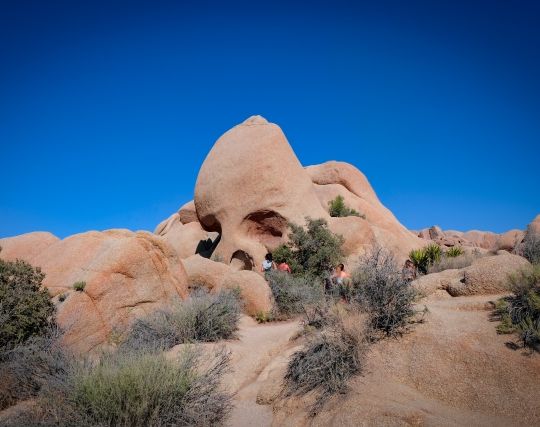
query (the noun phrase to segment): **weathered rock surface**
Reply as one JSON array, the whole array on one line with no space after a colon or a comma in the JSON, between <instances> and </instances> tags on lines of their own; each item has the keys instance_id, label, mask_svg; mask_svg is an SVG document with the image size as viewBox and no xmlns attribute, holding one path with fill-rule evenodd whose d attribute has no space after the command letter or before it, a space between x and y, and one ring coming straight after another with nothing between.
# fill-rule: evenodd
<instances>
[{"instance_id":1,"label":"weathered rock surface","mask_svg":"<svg viewBox=\"0 0 540 427\"><path fill-rule=\"evenodd\" d=\"M511 254L505 251L499 251L497 255L481 257L473 261L472 265L461 269L453 269L447 270L437 273L433 273L420 277L413 282L413 286L419 290L423 295L429 295L434 293L439 290L446 290L450 295L455 296L485 294L496 294L508 292L507 283L508 276L529 265L529 262L524 258L520 256Z\"/></svg>"},{"instance_id":2,"label":"weathered rock surface","mask_svg":"<svg viewBox=\"0 0 540 427\"><path fill-rule=\"evenodd\" d=\"M239 288L244 304L244 311L248 314L253 316L259 313L268 313L271 311L273 302L270 290L265 279L255 272L242 270L236 271L224 263L216 262L198 255L194 255L184 260L184 264L186 269L190 289L203 287L213 292L218 292L222 289L232 289Z\"/></svg>"},{"instance_id":3,"label":"weathered rock surface","mask_svg":"<svg viewBox=\"0 0 540 427\"><path fill-rule=\"evenodd\" d=\"M520 230L510 230L504 233L498 234L489 232L474 230L463 232L452 230L443 231L439 226L433 226L432 227L420 230L417 235L424 239L433 241L441 246L448 247L456 246L471 247L475 247L495 252L499 250L513 251L522 241L524 236L524 232Z\"/></svg>"},{"instance_id":4,"label":"weathered rock surface","mask_svg":"<svg viewBox=\"0 0 540 427\"><path fill-rule=\"evenodd\" d=\"M0 258L10 261L18 259L31 263L33 259L53 244L59 241L59 238L48 232L32 232L16 236L0 239Z\"/></svg>"},{"instance_id":5,"label":"weathered rock surface","mask_svg":"<svg viewBox=\"0 0 540 427\"><path fill-rule=\"evenodd\" d=\"M481 258L477 260L470 266L463 270L463 281L455 282L450 284L447 289L452 296L483 294L494 294L508 291L507 282L509 275L529 265L529 262L523 257L511 254L505 251L500 251L497 256L490 256Z\"/></svg>"}]
</instances>

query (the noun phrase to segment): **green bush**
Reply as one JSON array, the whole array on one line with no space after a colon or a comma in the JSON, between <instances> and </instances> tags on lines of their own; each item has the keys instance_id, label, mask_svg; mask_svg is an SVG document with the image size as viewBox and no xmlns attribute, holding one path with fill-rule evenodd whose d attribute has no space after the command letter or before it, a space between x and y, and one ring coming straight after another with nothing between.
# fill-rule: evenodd
<instances>
[{"instance_id":1,"label":"green bush","mask_svg":"<svg viewBox=\"0 0 540 427\"><path fill-rule=\"evenodd\" d=\"M365 215L360 214L359 212L349 207L345 204L343 196L339 195L328 203L329 207L329 213L331 217L341 217L354 216L361 217L365 219Z\"/></svg>"},{"instance_id":2,"label":"green bush","mask_svg":"<svg viewBox=\"0 0 540 427\"><path fill-rule=\"evenodd\" d=\"M405 332L411 319L416 314L413 305L418 293L402 276L399 271L396 261L390 253L380 248L375 248L362 258L358 267L353 273L352 282L353 280L352 300L360 305L362 310L368 313L371 328L387 336L396 336Z\"/></svg>"},{"instance_id":3,"label":"green bush","mask_svg":"<svg viewBox=\"0 0 540 427\"><path fill-rule=\"evenodd\" d=\"M287 396L298 395L303 395L313 392L317 392L317 398L311 408L311 415L316 415L330 397L338 393L344 393L347 388L347 381L354 376L362 372L365 362L365 354L367 350L368 342L365 332L365 324L362 318L358 316L352 316L344 320L342 319L310 339L303 349L293 354L287 368L285 379L285 392Z\"/></svg>"},{"instance_id":4,"label":"green bush","mask_svg":"<svg viewBox=\"0 0 540 427\"><path fill-rule=\"evenodd\" d=\"M228 371L230 355L224 351L219 351L212 355L204 356L197 348L185 348L177 358L168 361L163 353L157 353L147 349L136 352L129 351L104 354L96 362L81 362L71 359L64 369L57 372L42 389L36 401L12 421L13 425L66 425L91 426L182 426L202 425L208 426L222 423L232 407L232 396L222 390L220 384L223 374Z\"/></svg>"},{"instance_id":5,"label":"green bush","mask_svg":"<svg viewBox=\"0 0 540 427\"><path fill-rule=\"evenodd\" d=\"M464 254L464 250L460 247L459 246L456 246L449 248L444 254L445 257L454 258L460 256Z\"/></svg>"},{"instance_id":6,"label":"green bush","mask_svg":"<svg viewBox=\"0 0 540 427\"><path fill-rule=\"evenodd\" d=\"M409 253L409 258L419 273L423 274L427 274L429 267L435 263L437 263L441 260L442 252L441 248L435 244L431 244L421 249L413 250Z\"/></svg>"},{"instance_id":7,"label":"green bush","mask_svg":"<svg viewBox=\"0 0 540 427\"><path fill-rule=\"evenodd\" d=\"M269 283L274 299L278 317L287 318L304 312L306 307L315 304L324 298L324 293L322 285L319 281L312 279L311 276L294 276L278 270L274 270L267 273L266 277Z\"/></svg>"},{"instance_id":8,"label":"green bush","mask_svg":"<svg viewBox=\"0 0 540 427\"><path fill-rule=\"evenodd\" d=\"M512 291L512 295L501 299L497 303L495 307L495 314L501 322L497 328L497 333L517 333L522 344L533 349L540 350L540 265L534 265L519 272L519 273L509 276L509 286Z\"/></svg>"},{"instance_id":9,"label":"green bush","mask_svg":"<svg viewBox=\"0 0 540 427\"><path fill-rule=\"evenodd\" d=\"M32 336L43 334L54 324L54 306L46 289L41 289L42 281L45 276L39 268L34 268L29 264L20 260L11 262L0 259L0 348L12 347L25 341Z\"/></svg>"},{"instance_id":10,"label":"green bush","mask_svg":"<svg viewBox=\"0 0 540 427\"><path fill-rule=\"evenodd\" d=\"M170 309L159 310L144 318L136 320L126 340L121 346L128 348L146 348L150 347L167 349L181 343L206 342L217 341L221 339L229 339L235 337L241 312L238 292L232 291L224 291L214 295L201 292L196 293L187 300Z\"/></svg>"},{"instance_id":11,"label":"green bush","mask_svg":"<svg viewBox=\"0 0 540 427\"><path fill-rule=\"evenodd\" d=\"M306 229L300 226L293 224L289 224L291 231L289 235L289 242L277 248L273 253L274 259L285 260L289 265L294 275L317 277L321 278L326 277L343 258L342 246L344 241L342 236L334 234L328 229L328 225L324 219L313 219L306 217Z\"/></svg>"},{"instance_id":12,"label":"green bush","mask_svg":"<svg viewBox=\"0 0 540 427\"><path fill-rule=\"evenodd\" d=\"M73 289L76 291L80 292L84 291L86 284L86 282L84 281L78 281L73 284Z\"/></svg>"}]
</instances>

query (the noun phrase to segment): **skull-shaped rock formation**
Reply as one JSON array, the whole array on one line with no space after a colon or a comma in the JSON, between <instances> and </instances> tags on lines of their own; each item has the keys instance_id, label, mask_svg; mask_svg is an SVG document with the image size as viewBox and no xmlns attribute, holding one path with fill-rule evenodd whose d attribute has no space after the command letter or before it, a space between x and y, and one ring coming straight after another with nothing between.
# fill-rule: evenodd
<instances>
[{"instance_id":1,"label":"skull-shaped rock formation","mask_svg":"<svg viewBox=\"0 0 540 427\"><path fill-rule=\"evenodd\" d=\"M240 269L251 269L255 262L259 262L270 248L276 247L286 238L288 221L303 224L306 216L327 217L326 211L321 207L309 175L305 172L280 128L259 116L254 116L230 130L219 138L203 163L198 176L195 191L195 208L203 229L220 233L221 239L215 250L216 255Z\"/></svg>"}]
</instances>

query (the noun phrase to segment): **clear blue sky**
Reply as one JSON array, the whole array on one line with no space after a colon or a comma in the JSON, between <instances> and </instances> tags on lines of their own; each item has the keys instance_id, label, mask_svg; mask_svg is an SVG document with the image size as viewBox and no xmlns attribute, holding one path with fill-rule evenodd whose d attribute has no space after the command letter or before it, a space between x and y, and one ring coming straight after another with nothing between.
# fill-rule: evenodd
<instances>
[{"instance_id":1,"label":"clear blue sky","mask_svg":"<svg viewBox=\"0 0 540 427\"><path fill-rule=\"evenodd\" d=\"M3 180L0 195L0 237L46 229L62 237L85 230L115 228L150 229L191 198L198 169L215 140L229 128L255 113L281 125L303 165L335 159L353 163L365 173L381 199L407 227L415 229L435 224L454 229L489 229L497 232L524 227L540 210L540 1L444 1L294 2L106 1L4 1L0 2L0 164Z\"/></svg>"}]
</instances>

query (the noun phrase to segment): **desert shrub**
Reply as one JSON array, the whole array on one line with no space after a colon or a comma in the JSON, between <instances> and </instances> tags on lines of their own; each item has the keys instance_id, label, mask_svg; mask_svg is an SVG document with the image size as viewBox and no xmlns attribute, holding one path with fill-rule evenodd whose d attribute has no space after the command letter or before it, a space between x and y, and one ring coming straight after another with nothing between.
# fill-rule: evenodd
<instances>
[{"instance_id":1,"label":"desert shrub","mask_svg":"<svg viewBox=\"0 0 540 427\"><path fill-rule=\"evenodd\" d=\"M54 322L54 306L46 289L41 289L42 281L45 276L39 268L34 268L29 264L20 260L13 262L5 261L0 259L0 348L13 346L23 342L32 336L43 334Z\"/></svg>"},{"instance_id":2,"label":"desert shrub","mask_svg":"<svg viewBox=\"0 0 540 427\"><path fill-rule=\"evenodd\" d=\"M464 254L464 250L460 247L458 246L454 246L450 248L445 252L444 251L444 256L448 258L454 258L460 256Z\"/></svg>"},{"instance_id":3,"label":"desert shrub","mask_svg":"<svg viewBox=\"0 0 540 427\"><path fill-rule=\"evenodd\" d=\"M509 276L509 286L512 291L512 295L503 298L498 301L495 307L495 314L501 322L497 328L497 333L517 333L523 345L540 351L540 265L534 265L515 274Z\"/></svg>"},{"instance_id":4,"label":"desert shrub","mask_svg":"<svg viewBox=\"0 0 540 427\"><path fill-rule=\"evenodd\" d=\"M315 277L324 277L343 259L343 253L341 248L344 241L342 236L334 234L328 229L328 225L324 219L316 219L306 218L306 228L293 224L289 224L291 231L289 235L289 242L277 248L273 253L274 258L286 261L289 265L294 275L299 275Z\"/></svg>"},{"instance_id":5,"label":"desert shrub","mask_svg":"<svg viewBox=\"0 0 540 427\"><path fill-rule=\"evenodd\" d=\"M76 291L80 292L84 291L86 284L86 282L84 281L78 281L73 284L73 289Z\"/></svg>"},{"instance_id":6,"label":"desert shrub","mask_svg":"<svg viewBox=\"0 0 540 427\"><path fill-rule=\"evenodd\" d=\"M466 252L459 256L451 257L443 256L439 261L428 267L428 273L434 273L439 272L450 269L459 269L467 267L473 264L475 260L484 256L479 252Z\"/></svg>"},{"instance_id":7,"label":"desert shrub","mask_svg":"<svg viewBox=\"0 0 540 427\"><path fill-rule=\"evenodd\" d=\"M421 249L413 250L409 253L409 258L413 263L417 271L423 274L427 274L430 266L440 261L442 256L442 251L440 247L436 244L431 244Z\"/></svg>"},{"instance_id":8,"label":"desert shrub","mask_svg":"<svg viewBox=\"0 0 540 427\"><path fill-rule=\"evenodd\" d=\"M57 377L43 388L35 405L19 416L17 421L23 425L133 426L173 426L214 425L222 423L231 408L231 395L221 389L220 384L223 374L228 370L230 354L222 350L204 357L197 348L185 348L178 358L167 360L164 354L145 349L136 352L126 351L104 354L95 362L78 362L72 359L68 369L58 373Z\"/></svg>"},{"instance_id":9,"label":"desert shrub","mask_svg":"<svg viewBox=\"0 0 540 427\"><path fill-rule=\"evenodd\" d=\"M413 305L417 295L415 290L401 275L396 262L392 254L382 248L376 248L360 259L359 265L353 273L353 293L352 300L359 304L360 308L368 313L371 328L387 336L395 336L405 332L412 317L416 314Z\"/></svg>"},{"instance_id":10,"label":"desert shrub","mask_svg":"<svg viewBox=\"0 0 540 427\"><path fill-rule=\"evenodd\" d=\"M49 384L68 369L68 359L67 354L59 342L60 332L54 325L41 335L34 335L21 344L11 348L7 348L0 351L0 390L0 410L26 399L37 395L44 385Z\"/></svg>"},{"instance_id":11,"label":"desert shrub","mask_svg":"<svg viewBox=\"0 0 540 427\"><path fill-rule=\"evenodd\" d=\"M282 271L274 270L267 273L266 277L273 295L278 316L284 318L303 313L306 306L315 304L319 301L324 298L324 291L321 283L310 276L294 276Z\"/></svg>"},{"instance_id":12,"label":"desert shrub","mask_svg":"<svg viewBox=\"0 0 540 427\"><path fill-rule=\"evenodd\" d=\"M196 292L187 300L169 309L159 310L144 318L136 320L131 330L122 346L129 348L140 348L153 347L167 349L181 343L206 342L216 341L235 337L241 312L238 291L223 291L217 294L213 295L202 292Z\"/></svg>"},{"instance_id":13,"label":"desert shrub","mask_svg":"<svg viewBox=\"0 0 540 427\"><path fill-rule=\"evenodd\" d=\"M540 233L535 232L530 226L528 226L522 243L521 248L522 255L532 263L535 264L540 264Z\"/></svg>"},{"instance_id":14,"label":"desert shrub","mask_svg":"<svg viewBox=\"0 0 540 427\"><path fill-rule=\"evenodd\" d=\"M362 372L368 343L364 329L365 321L359 316L353 316L339 321L331 327L323 329L321 333L311 337L303 349L293 354L287 368L284 389L286 396L303 395L313 392L317 394L315 402L311 408L311 414L315 415L332 395L345 392L347 388L347 381L354 376Z\"/></svg>"},{"instance_id":15,"label":"desert shrub","mask_svg":"<svg viewBox=\"0 0 540 427\"><path fill-rule=\"evenodd\" d=\"M349 207L345 204L343 196L339 195L328 203L329 207L329 213L331 217L341 217L354 216L361 217L365 219L365 215L360 214L359 212Z\"/></svg>"}]
</instances>

